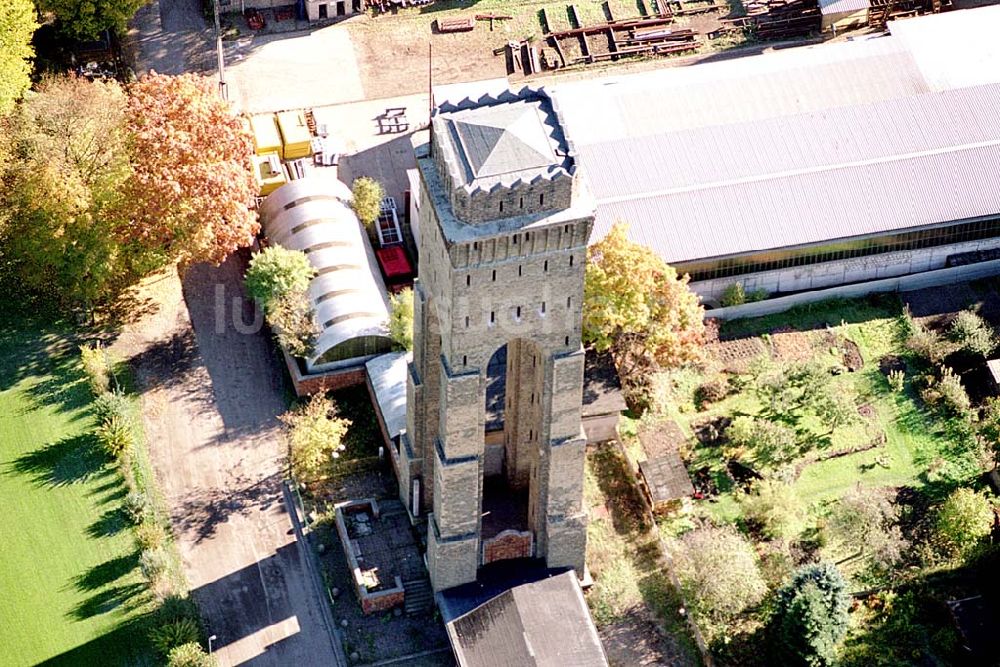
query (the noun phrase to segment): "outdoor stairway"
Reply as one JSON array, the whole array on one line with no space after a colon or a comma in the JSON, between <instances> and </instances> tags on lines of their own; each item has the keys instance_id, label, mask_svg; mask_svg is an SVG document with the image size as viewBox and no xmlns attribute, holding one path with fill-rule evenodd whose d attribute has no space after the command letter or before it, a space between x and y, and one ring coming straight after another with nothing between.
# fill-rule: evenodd
<instances>
[{"instance_id":1,"label":"outdoor stairway","mask_svg":"<svg viewBox=\"0 0 1000 667\"><path fill-rule=\"evenodd\" d=\"M434 595L428 578L425 578L408 580L403 582L405 592L404 601L404 610L407 615L412 616L424 615L430 613L434 606Z\"/></svg>"}]
</instances>

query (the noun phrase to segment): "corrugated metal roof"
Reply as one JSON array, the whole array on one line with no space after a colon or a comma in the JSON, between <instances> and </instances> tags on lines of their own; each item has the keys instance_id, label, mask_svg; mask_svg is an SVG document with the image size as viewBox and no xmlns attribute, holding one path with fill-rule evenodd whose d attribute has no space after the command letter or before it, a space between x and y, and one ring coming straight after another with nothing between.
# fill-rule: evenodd
<instances>
[{"instance_id":1,"label":"corrugated metal roof","mask_svg":"<svg viewBox=\"0 0 1000 667\"><path fill-rule=\"evenodd\" d=\"M405 352L397 352L378 356L366 363L366 369L388 436L395 439L406 427L406 382L407 366L412 356Z\"/></svg>"},{"instance_id":2,"label":"corrugated metal roof","mask_svg":"<svg viewBox=\"0 0 1000 667\"><path fill-rule=\"evenodd\" d=\"M821 14L826 15L861 11L866 10L870 7L870 0L819 0Z\"/></svg>"},{"instance_id":3,"label":"corrugated metal roof","mask_svg":"<svg viewBox=\"0 0 1000 667\"><path fill-rule=\"evenodd\" d=\"M318 360L330 349L352 338L364 336L387 336L388 307L383 284L371 250L359 222L347 203L350 193L344 184L329 179L309 177L285 185L270 195L261 206L261 216L265 232L272 241L290 249L304 251L319 274L311 280L308 292L321 330L314 348L314 355L305 362L310 370L316 370Z\"/></svg>"},{"instance_id":4,"label":"corrugated metal roof","mask_svg":"<svg viewBox=\"0 0 1000 667\"><path fill-rule=\"evenodd\" d=\"M767 66L741 80L729 76L750 66L746 62L723 73L685 74L680 87L667 72L606 87L595 97L600 81L563 84L548 91L560 105L568 136L577 148L579 164L599 207L592 242L601 238L617 220L630 223L630 236L674 263L903 229L1000 213L1000 187L995 176L1000 150L1000 83L933 92L925 86L911 56L885 38L841 46L859 48L860 55L848 57L849 47L815 60L802 70L783 58L785 69L777 68L765 56L743 59ZM711 70L727 63L686 68ZM708 92L715 96L713 106L704 106ZM904 64L898 73L891 65Z\"/></svg>"},{"instance_id":5,"label":"corrugated metal roof","mask_svg":"<svg viewBox=\"0 0 1000 667\"><path fill-rule=\"evenodd\" d=\"M514 587L447 624L447 628L458 663L463 667L510 667L514 666L565 667L607 667L607 660L575 574L568 572L547 579Z\"/></svg>"}]
</instances>

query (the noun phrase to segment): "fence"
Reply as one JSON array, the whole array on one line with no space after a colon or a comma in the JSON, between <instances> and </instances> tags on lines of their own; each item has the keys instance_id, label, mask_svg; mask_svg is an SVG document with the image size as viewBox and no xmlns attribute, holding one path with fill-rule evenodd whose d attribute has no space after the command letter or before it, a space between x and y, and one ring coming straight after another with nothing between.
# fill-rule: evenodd
<instances>
[{"instance_id":1,"label":"fence","mask_svg":"<svg viewBox=\"0 0 1000 667\"><path fill-rule=\"evenodd\" d=\"M783 312L798 306L821 301L840 298L853 298L877 292L897 292L910 291L967 281L1000 274L1000 260L993 260L973 264L928 271L920 273L798 293L757 302L719 308L706 311L706 317L728 320L743 318L751 318Z\"/></svg>"}]
</instances>

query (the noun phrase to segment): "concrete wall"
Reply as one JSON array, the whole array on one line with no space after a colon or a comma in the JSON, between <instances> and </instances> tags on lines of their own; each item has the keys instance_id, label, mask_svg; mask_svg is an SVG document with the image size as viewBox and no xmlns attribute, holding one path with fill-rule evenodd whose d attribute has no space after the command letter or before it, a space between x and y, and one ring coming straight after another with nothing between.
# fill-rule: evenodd
<instances>
[{"instance_id":1,"label":"concrete wall","mask_svg":"<svg viewBox=\"0 0 1000 667\"><path fill-rule=\"evenodd\" d=\"M690 287L702 297L703 303L716 306L724 290L734 282L741 282L747 291L763 289L769 293L782 292L798 292L822 289L845 284L893 277L929 271L943 268L949 255L979 250L1000 248L1000 238L994 238L929 248L881 254L802 266L772 271L693 282Z\"/></svg>"},{"instance_id":2,"label":"concrete wall","mask_svg":"<svg viewBox=\"0 0 1000 667\"><path fill-rule=\"evenodd\" d=\"M812 291L736 306L707 310L705 316L724 320L755 317L782 312L801 305L836 298L852 298L875 292L909 291L944 285L998 275L1000 271L1000 259L968 265L935 270L922 273Z\"/></svg>"},{"instance_id":3,"label":"concrete wall","mask_svg":"<svg viewBox=\"0 0 1000 667\"><path fill-rule=\"evenodd\" d=\"M338 2L335 0L306 0L306 7L307 17L309 21L315 21L320 20L320 7L325 5L327 13L326 19L335 19L339 16L348 16L354 14L353 4L353 0L341 0L341 13L338 13ZM288 0L282 0L281 4L289 4Z\"/></svg>"},{"instance_id":4,"label":"concrete wall","mask_svg":"<svg viewBox=\"0 0 1000 667\"><path fill-rule=\"evenodd\" d=\"M822 23L821 28L823 32L838 32L852 28L866 25L868 20L868 8L859 10L826 14L822 16Z\"/></svg>"}]
</instances>

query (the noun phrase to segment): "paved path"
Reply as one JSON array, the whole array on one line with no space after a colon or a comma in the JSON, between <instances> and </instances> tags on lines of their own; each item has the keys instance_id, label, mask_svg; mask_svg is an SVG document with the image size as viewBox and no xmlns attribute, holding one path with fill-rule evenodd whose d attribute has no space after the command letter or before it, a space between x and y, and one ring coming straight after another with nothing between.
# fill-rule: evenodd
<instances>
[{"instance_id":1,"label":"paved path","mask_svg":"<svg viewBox=\"0 0 1000 667\"><path fill-rule=\"evenodd\" d=\"M263 334L254 332L253 311L240 286L243 264L236 256L218 268L202 265L191 268L182 283L174 276L162 278L153 287L157 310L125 333L115 346L133 361L143 395L144 424L158 478L171 511L174 530L188 580L212 635L218 636L213 644L222 665L338 665L324 613L324 602L308 571L304 546L297 543L281 490L283 459L276 417L284 408L281 368Z\"/></svg>"},{"instance_id":2,"label":"paved path","mask_svg":"<svg viewBox=\"0 0 1000 667\"><path fill-rule=\"evenodd\" d=\"M205 21L201 12L200 0L153 0L138 10L133 20L129 35L134 51L136 74L140 76L152 69L159 73L175 75L190 71L204 71L215 67L215 47L213 39L213 32Z\"/></svg>"}]
</instances>

